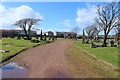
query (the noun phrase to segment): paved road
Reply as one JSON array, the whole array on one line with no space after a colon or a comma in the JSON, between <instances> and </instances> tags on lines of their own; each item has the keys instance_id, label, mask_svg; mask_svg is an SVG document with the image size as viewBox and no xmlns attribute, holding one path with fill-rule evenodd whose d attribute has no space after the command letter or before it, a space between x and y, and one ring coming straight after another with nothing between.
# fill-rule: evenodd
<instances>
[{"instance_id":1,"label":"paved road","mask_svg":"<svg viewBox=\"0 0 120 80\"><path fill-rule=\"evenodd\" d=\"M65 54L67 49L70 43L71 45L72 41L66 40L58 40L54 42L49 44L37 47L25 52L26 53L24 53L16 59L16 62L23 62L29 64L29 69L30 71L28 77L31 78L73 78L73 76L69 69L69 67L66 62L64 55Z\"/></svg>"}]
</instances>

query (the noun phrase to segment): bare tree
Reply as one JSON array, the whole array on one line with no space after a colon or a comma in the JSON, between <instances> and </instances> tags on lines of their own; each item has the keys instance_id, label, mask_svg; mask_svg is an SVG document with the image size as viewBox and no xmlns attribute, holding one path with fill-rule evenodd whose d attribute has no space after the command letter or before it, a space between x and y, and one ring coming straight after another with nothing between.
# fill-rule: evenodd
<instances>
[{"instance_id":1,"label":"bare tree","mask_svg":"<svg viewBox=\"0 0 120 80\"><path fill-rule=\"evenodd\" d=\"M73 32L77 34L78 34L78 33L80 30L80 28L78 27L74 27L71 32Z\"/></svg>"},{"instance_id":2,"label":"bare tree","mask_svg":"<svg viewBox=\"0 0 120 80\"><path fill-rule=\"evenodd\" d=\"M71 32L75 33L74 36L74 37L77 41L77 35L80 30L80 28L78 27L74 27Z\"/></svg>"},{"instance_id":3,"label":"bare tree","mask_svg":"<svg viewBox=\"0 0 120 80\"><path fill-rule=\"evenodd\" d=\"M116 2L112 2L103 6L97 6L97 10L98 18L95 19L98 24L102 23L104 25L100 27L103 29L104 33L104 39L103 44L106 48L107 44L108 43L106 43L109 32L116 26L113 25L116 25L119 20L118 18L120 15L118 14L120 10L118 7L118 3Z\"/></svg>"},{"instance_id":4,"label":"bare tree","mask_svg":"<svg viewBox=\"0 0 120 80\"><path fill-rule=\"evenodd\" d=\"M96 26L92 25L93 26L89 26L85 28L85 30L88 36L87 38L89 41L89 38L93 39L97 32L97 30Z\"/></svg>"},{"instance_id":5,"label":"bare tree","mask_svg":"<svg viewBox=\"0 0 120 80\"><path fill-rule=\"evenodd\" d=\"M103 32L103 27L102 29L103 24L101 23L97 24L99 23L94 23L93 26L96 27L96 35L97 37L102 30Z\"/></svg>"},{"instance_id":6,"label":"bare tree","mask_svg":"<svg viewBox=\"0 0 120 80\"><path fill-rule=\"evenodd\" d=\"M119 39L120 41L120 22L116 25L115 26L117 27L113 28L118 42Z\"/></svg>"},{"instance_id":7,"label":"bare tree","mask_svg":"<svg viewBox=\"0 0 120 80\"><path fill-rule=\"evenodd\" d=\"M38 21L42 21L39 19L25 18L27 19L22 19L16 22L14 25L18 26L23 29L28 40L30 40L30 33L31 29L33 26L33 25L37 24ZM28 30L27 28L28 25Z\"/></svg>"},{"instance_id":8,"label":"bare tree","mask_svg":"<svg viewBox=\"0 0 120 80\"><path fill-rule=\"evenodd\" d=\"M27 25L29 26L28 31L29 36L31 35L30 31L31 33L31 27L32 29L33 25L36 25L38 21L43 21L39 19L35 19L29 18L26 20L28 20Z\"/></svg>"},{"instance_id":9,"label":"bare tree","mask_svg":"<svg viewBox=\"0 0 120 80\"><path fill-rule=\"evenodd\" d=\"M29 38L26 28L27 20L26 19L22 19L18 21L13 25L18 26L23 29L28 40Z\"/></svg>"}]
</instances>

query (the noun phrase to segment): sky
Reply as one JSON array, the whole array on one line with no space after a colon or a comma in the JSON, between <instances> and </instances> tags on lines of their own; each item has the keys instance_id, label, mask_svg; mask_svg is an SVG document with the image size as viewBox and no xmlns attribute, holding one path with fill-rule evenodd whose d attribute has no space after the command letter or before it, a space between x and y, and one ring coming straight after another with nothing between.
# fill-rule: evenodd
<instances>
[{"instance_id":1,"label":"sky","mask_svg":"<svg viewBox=\"0 0 120 80\"><path fill-rule=\"evenodd\" d=\"M15 22L21 19L26 18L38 18L43 20L38 22L39 25L36 25L34 26L36 29L42 29L44 33L45 32L48 31L52 31L54 32L59 31L63 32L64 31L69 32L75 27L79 27L81 31L78 33L80 34L82 33L82 29L83 29L88 26L94 23L93 19L96 17L97 17L96 8L97 5L101 5L104 3L100 2L2 2L0 5L0 28L3 29L21 29L18 27L13 25ZM38 34L39 33L41 32L38 30Z\"/></svg>"}]
</instances>

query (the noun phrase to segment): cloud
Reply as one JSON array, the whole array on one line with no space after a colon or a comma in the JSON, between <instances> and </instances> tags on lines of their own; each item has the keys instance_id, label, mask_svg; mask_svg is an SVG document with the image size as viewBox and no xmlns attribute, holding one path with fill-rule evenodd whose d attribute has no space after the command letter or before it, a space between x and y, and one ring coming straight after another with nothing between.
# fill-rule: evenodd
<instances>
[{"instance_id":1,"label":"cloud","mask_svg":"<svg viewBox=\"0 0 120 80\"><path fill-rule=\"evenodd\" d=\"M72 27L70 20L65 20L62 22L59 23L62 24L67 27Z\"/></svg>"},{"instance_id":2,"label":"cloud","mask_svg":"<svg viewBox=\"0 0 120 80\"><path fill-rule=\"evenodd\" d=\"M20 27L16 27L18 28L14 28L17 30L22 30Z\"/></svg>"},{"instance_id":3,"label":"cloud","mask_svg":"<svg viewBox=\"0 0 120 80\"><path fill-rule=\"evenodd\" d=\"M28 6L23 5L19 7L15 8L10 8L3 5L0 5L0 27L5 28L11 28L14 26L11 27L11 25L12 25L17 21L21 19L28 18L38 18L42 19L43 18L40 14L36 12L31 8Z\"/></svg>"},{"instance_id":4,"label":"cloud","mask_svg":"<svg viewBox=\"0 0 120 80\"><path fill-rule=\"evenodd\" d=\"M75 13L77 13L77 17L75 21L76 21L77 25L79 25L82 29L94 23L94 20L93 20L96 16L97 18L97 12L96 14L97 11L94 5L86 4L87 6L87 8L78 8L77 12Z\"/></svg>"}]
</instances>

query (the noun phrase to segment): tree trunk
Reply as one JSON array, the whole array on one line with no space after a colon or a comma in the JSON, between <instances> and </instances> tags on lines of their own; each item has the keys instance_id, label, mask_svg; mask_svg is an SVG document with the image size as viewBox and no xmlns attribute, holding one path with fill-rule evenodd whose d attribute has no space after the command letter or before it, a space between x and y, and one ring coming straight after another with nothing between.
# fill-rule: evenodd
<instances>
[{"instance_id":1,"label":"tree trunk","mask_svg":"<svg viewBox=\"0 0 120 80\"><path fill-rule=\"evenodd\" d=\"M106 47L107 47L107 41L106 43L107 39L107 34L104 35L103 46Z\"/></svg>"},{"instance_id":2,"label":"tree trunk","mask_svg":"<svg viewBox=\"0 0 120 80\"><path fill-rule=\"evenodd\" d=\"M28 41L29 40L30 40L29 36L26 29L24 27L24 31Z\"/></svg>"},{"instance_id":3,"label":"tree trunk","mask_svg":"<svg viewBox=\"0 0 120 80\"><path fill-rule=\"evenodd\" d=\"M31 39L32 38L31 33L31 27L33 26L29 26L28 33L29 39Z\"/></svg>"}]
</instances>

